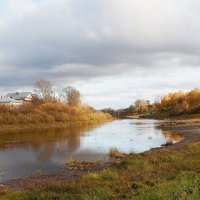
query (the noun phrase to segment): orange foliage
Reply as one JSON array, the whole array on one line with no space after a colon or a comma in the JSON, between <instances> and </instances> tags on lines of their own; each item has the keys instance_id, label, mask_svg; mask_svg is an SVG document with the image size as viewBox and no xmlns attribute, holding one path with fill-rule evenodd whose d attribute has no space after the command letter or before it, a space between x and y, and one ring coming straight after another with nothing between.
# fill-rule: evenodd
<instances>
[{"instance_id":1,"label":"orange foliage","mask_svg":"<svg viewBox=\"0 0 200 200\"><path fill-rule=\"evenodd\" d=\"M198 113L200 112L200 91L199 89L195 89L187 93L185 93L181 91L173 93L171 93L163 97L160 103L156 103L155 105L157 110L161 112L168 112L173 115L183 114Z\"/></svg>"}]
</instances>

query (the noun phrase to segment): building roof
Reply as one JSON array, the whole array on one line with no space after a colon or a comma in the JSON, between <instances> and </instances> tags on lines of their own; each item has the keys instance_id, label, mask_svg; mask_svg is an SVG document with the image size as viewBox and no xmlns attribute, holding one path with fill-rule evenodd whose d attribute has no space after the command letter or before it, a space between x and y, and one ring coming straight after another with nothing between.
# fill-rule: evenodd
<instances>
[{"instance_id":1,"label":"building roof","mask_svg":"<svg viewBox=\"0 0 200 200\"><path fill-rule=\"evenodd\" d=\"M5 98L11 98L17 100L22 100L26 98L27 98L28 95L32 93L28 92L17 92L15 93L7 93L9 94L5 95Z\"/></svg>"}]
</instances>

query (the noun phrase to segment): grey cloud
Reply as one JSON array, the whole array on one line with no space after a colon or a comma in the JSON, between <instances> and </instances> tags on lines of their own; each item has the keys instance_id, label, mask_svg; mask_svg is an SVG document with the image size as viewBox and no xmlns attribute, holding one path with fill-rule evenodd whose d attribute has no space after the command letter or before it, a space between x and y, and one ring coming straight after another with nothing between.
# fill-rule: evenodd
<instances>
[{"instance_id":1,"label":"grey cloud","mask_svg":"<svg viewBox=\"0 0 200 200\"><path fill-rule=\"evenodd\" d=\"M72 0L42 0L35 4L32 0L16 0L13 6L13 1L7 0L4 13L0 17L0 71L3 66L10 66L16 71L24 75L16 77L15 72L7 73L1 72L1 76L0 84L10 84L12 79L15 84L23 85L30 84L39 78L44 78L54 80L73 79L84 79L109 75L114 75L126 72L142 71L146 70L147 75L152 69L156 68L162 71L162 68L189 66L194 67L199 66L200 41L199 37L200 31L200 13L199 15L200 3L198 0L167 0L142 0L138 1L134 0Z\"/></svg>"}]
</instances>

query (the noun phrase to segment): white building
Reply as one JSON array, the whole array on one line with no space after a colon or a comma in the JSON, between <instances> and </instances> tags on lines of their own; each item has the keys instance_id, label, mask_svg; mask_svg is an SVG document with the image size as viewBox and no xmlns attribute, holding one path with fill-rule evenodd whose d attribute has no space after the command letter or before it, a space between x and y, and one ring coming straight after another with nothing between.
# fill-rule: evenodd
<instances>
[{"instance_id":1,"label":"white building","mask_svg":"<svg viewBox=\"0 0 200 200\"><path fill-rule=\"evenodd\" d=\"M8 97L2 97L4 98L0 98L0 105L3 104L4 105L6 105L13 106L11 105L15 106L19 106L23 104L23 101L21 100L15 100Z\"/></svg>"},{"instance_id":2,"label":"white building","mask_svg":"<svg viewBox=\"0 0 200 200\"><path fill-rule=\"evenodd\" d=\"M18 92L14 93L9 93L4 96L6 97L0 98L0 104L17 106L24 104L22 103L32 102L33 97L31 93L29 92Z\"/></svg>"}]
</instances>

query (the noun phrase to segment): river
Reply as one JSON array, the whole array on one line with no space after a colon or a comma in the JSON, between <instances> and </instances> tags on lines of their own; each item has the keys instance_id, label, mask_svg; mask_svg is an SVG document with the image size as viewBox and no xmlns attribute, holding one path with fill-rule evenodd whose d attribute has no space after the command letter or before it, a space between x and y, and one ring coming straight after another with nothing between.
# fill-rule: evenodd
<instances>
[{"instance_id":1,"label":"river","mask_svg":"<svg viewBox=\"0 0 200 200\"><path fill-rule=\"evenodd\" d=\"M77 159L82 161L86 160L88 161L105 160L109 159L107 155L111 148L116 148L125 153L138 153L150 150L152 148L158 147L169 142L177 142L178 140L170 135L170 133L163 131L159 126L161 121L140 119L135 119L131 120L121 120L95 126L72 126L68 128L64 128L44 130L20 131L0 133L0 182L42 174L56 173L63 170L66 162L71 159Z\"/></svg>"}]
</instances>

